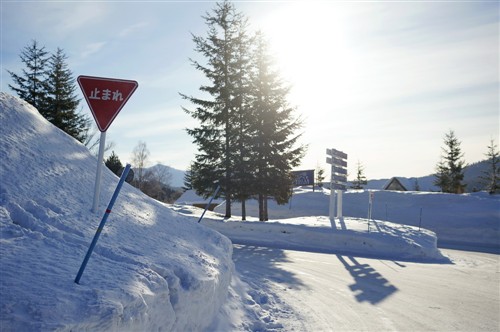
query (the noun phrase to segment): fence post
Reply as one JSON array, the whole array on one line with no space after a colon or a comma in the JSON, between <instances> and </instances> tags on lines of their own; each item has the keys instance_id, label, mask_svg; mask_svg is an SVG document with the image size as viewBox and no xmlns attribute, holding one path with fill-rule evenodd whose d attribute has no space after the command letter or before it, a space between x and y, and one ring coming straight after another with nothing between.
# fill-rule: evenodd
<instances>
[{"instance_id":1,"label":"fence post","mask_svg":"<svg viewBox=\"0 0 500 332\"><path fill-rule=\"evenodd\" d=\"M421 229L422 215L422 206L420 209L419 227L419 232Z\"/></svg>"}]
</instances>

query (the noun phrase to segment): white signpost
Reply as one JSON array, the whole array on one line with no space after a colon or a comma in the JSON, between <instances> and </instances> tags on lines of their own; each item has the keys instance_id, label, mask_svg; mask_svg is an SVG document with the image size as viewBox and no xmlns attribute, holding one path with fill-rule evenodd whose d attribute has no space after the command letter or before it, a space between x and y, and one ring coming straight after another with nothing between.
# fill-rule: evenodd
<instances>
[{"instance_id":1,"label":"white signpost","mask_svg":"<svg viewBox=\"0 0 500 332\"><path fill-rule=\"evenodd\" d=\"M101 132L97 168L92 212L95 213L99 202L100 190L100 185L105 144L106 132L110 125L133 93L137 89L138 85L137 81L118 79L86 76L80 75L77 80L98 127Z\"/></svg>"},{"instance_id":2,"label":"white signpost","mask_svg":"<svg viewBox=\"0 0 500 332\"><path fill-rule=\"evenodd\" d=\"M329 216L332 223L334 222L335 214L335 192L337 195L337 218L342 218L342 192L346 190L347 180L347 154L341 151L334 149L327 149L326 152L327 155L326 162L331 165L331 171L330 190L331 192L330 197Z\"/></svg>"}]
</instances>

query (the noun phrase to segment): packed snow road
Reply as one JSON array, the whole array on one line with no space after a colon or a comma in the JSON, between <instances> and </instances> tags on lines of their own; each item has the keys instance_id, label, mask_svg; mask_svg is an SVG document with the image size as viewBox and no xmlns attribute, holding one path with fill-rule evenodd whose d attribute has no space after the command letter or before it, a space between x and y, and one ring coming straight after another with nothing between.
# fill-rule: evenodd
<instances>
[{"instance_id":1,"label":"packed snow road","mask_svg":"<svg viewBox=\"0 0 500 332\"><path fill-rule=\"evenodd\" d=\"M252 246L235 246L233 258L241 278L254 289L253 300L265 310L269 317L259 318L265 326L258 328L273 331L474 331L500 331L500 310L500 255L452 250L441 250L451 261L443 264L431 264L362 258L345 255L311 253Z\"/></svg>"}]
</instances>

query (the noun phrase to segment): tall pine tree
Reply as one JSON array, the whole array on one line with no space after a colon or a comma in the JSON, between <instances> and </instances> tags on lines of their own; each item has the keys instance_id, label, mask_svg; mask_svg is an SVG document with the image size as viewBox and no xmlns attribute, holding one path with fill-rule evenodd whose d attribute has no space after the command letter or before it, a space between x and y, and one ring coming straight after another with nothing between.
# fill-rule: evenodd
<instances>
[{"instance_id":1,"label":"tall pine tree","mask_svg":"<svg viewBox=\"0 0 500 332\"><path fill-rule=\"evenodd\" d=\"M488 163L488 170L484 172L480 178L485 186L485 188L490 194L494 194L500 192L500 154L498 150L494 140L491 138L490 145L486 148L488 149L486 154Z\"/></svg>"},{"instance_id":2,"label":"tall pine tree","mask_svg":"<svg viewBox=\"0 0 500 332\"><path fill-rule=\"evenodd\" d=\"M363 185L365 185L367 184L367 180L365 175L364 174L364 167L358 159L356 173L356 178L352 181L352 185L351 188L354 189L363 189Z\"/></svg>"},{"instance_id":3,"label":"tall pine tree","mask_svg":"<svg viewBox=\"0 0 500 332\"><path fill-rule=\"evenodd\" d=\"M444 138L445 147L442 148L444 154L441 156L441 160L436 166L437 173L436 171L434 184L442 189L442 191L448 193L463 193L466 185L462 183L464 176L464 171L465 163L463 159L463 154L460 147L461 143L455 135L454 131L451 130L445 134L445 140Z\"/></svg>"},{"instance_id":4,"label":"tall pine tree","mask_svg":"<svg viewBox=\"0 0 500 332\"><path fill-rule=\"evenodd\" d=\"M323 188L323 183L325 179L325 170L318 165L317 164L316 173L316 177L315 182L316 180L316 184L319 188Z\"/></svg>"},{"instance_id":5,"label":"tall pine tree","mask_svg":"<svg viewBox=\"0 0 500 332\"><path fill-rule=\"evenodd\" d=\"M235 153L233 183L234 199L241 202L241 208L242 220L246 220L246 200L252 196L254 180L252 163L251 138L251 124L254 119L250 105L251 74L252 66L252 59L251 46L254 40L253 37L249 37L247 33L247 20L243 19L238 22L239 27L238 34L238 48L235 54L235 75L234 90L235 94L234 103L234 109L237 120L235 124L235 128L233 140L235 145Z\"/></svg>"},{"instance_id":6,"label":"tall pine tree","mask_svg":"<svg viewBox=\"0 0 500 332\"><path fill-rule=\"evenodd\" d=\"M206 65L192 60L193 65L204 74L210 83L200 87L200 90L209 94L213 100L207 100L181 94L182 97L197 106L195 110L183 109L190 115L201 122L199 127L187 130L188 134L192 136L194 141L198 146L198 153L193 164L192 184L198 194L208 197L214 191L214 181L219 181L222 193L226 201L226 218L231 217L231 202L235 195L235 185L234 180L235 162L238 151L237 147L239 113L242 103L241 94L242 83L240 79L244 69L240 58L245 36L244 29L244 18L242 14L237 12L233 4L228 1L217 3L213 13L208 13L204 18L208 28L208 37L192 36L195 43L195 50L206 58Z\"/></svg>"},{"instance_id":7,"label":"tall pine tree","mask_svg":"<svg viewBox=\"0 0 500 332\"><path fill-rule=\"evenodd\" d=\"M192 165L190 165L184 174L183 182L183 186L182 187L183 191L191 190L193 189L192 182Z\"/></svg>"},{"instance_id":8,"label":"tall pine tree","mask_svg":"<svg viewBox=\"0 0 500 332\"><path fill-rule=\"evenodd\" d=\"M83 115L78 114L76 110L79 104L79 100L75 94L75 81L71 72L66 63L67 57L62 49L58 48L56 52L50 57L48 74L48 78L46 82L46 93L47 93L43 107L44 112L47 119L56 126L81 142L85 142L90 124L89 118Z\"/></svg>"},{"instance_id":9,"label":"tall pine tree","mask_svg":"<svg viewBox=\"0 0 500 332\"><path fill-rule=\"evenodd\" d=\"M8 71L16 85L8 85L19 97L32 105L50 122L81 142L85 142L90 124L90 118L79 114L76 112L79 102L75 94L75 82L69 69L66 62L67 58L63 51L59 47L56 52L50 56L43 46L41 47L36 40L34 40L22 50L20 57L26 68L22 70L22 76L10 71Z\"/></svg>"},{"instance_id":10,"label":"tall pine tree","mask_svg":"<svg viewBox=\"0 0 500 332\"><path fill-rule=\"evenodd\" d=\"M30 44L24 47L19 57L26 67L22 71L22 76L8 70L8 72L17 86L9 84L9 87L21 98L36 108L44 117L48 118L48 114L45 113L44 107L46 104L47 89L46 83L48 71L47 67L49 60L49 56L44 46L40 46L36 40L32 40Z\"/></svg>"},{"instance_id":11,"label":"tall pine tree","mask_svg":"<svg viewBox=\"0 0 500 332\"><path fill-rule=\"evenodd\" d=\"M291 171L294 167L298 166L305 150L305 146L297 146L298 139L302 135L295 132L303 126L300 118L294 116L295 109L288 104L287 99L290 88L285 85L275 70L269 55L268 45L262 33L258 32L256 38L256 49L253 57L254 63L251 97L253 120L250 131L252 139L252 153L255 160L255 193L258 197L259 209L259 219L263 221L268 220L268 211L267 206L268 198L272 198L279 204L286 204L291 196L291 190L293 182Z\"/></svg>"}]
</instances>

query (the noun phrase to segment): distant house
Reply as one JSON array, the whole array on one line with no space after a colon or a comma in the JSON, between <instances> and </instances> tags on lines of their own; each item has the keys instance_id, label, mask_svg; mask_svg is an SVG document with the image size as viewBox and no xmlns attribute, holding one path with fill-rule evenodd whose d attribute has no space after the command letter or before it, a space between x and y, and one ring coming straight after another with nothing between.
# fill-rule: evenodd
<instances>
[{"instance_id":1,"label":"distant house","mask_svg":"<svg viewBox=\"0 0 500 332\"><path fill-rule=\"evenodd\" d=\"M400 180L399 180L395 177L393 177L384 185L383 190L403 191L408 191L406 187L402 184Z\"/></svg>"},{"instance_id":2,"label":"distant house","mask_svg":"<svg viewBox=\"0 0 500 332\"><path fill-rule=\"evenodd\" d=\"M189 205L200 208L204 209L207 205L210 199L210 197L206 199L202 198L203 197L198 196L194 190L188 190L181 195L174 203L184 205ZM209 211L213 211L217 206L224 202L223 198L213 199L208 209Z\"/></svg>"}]
</instances>

